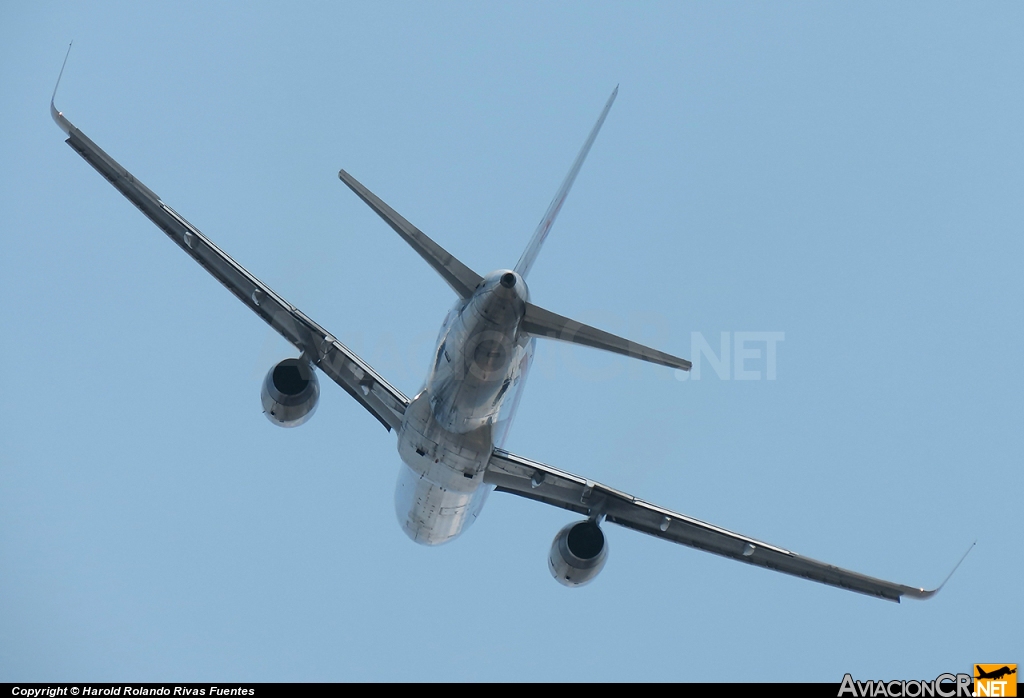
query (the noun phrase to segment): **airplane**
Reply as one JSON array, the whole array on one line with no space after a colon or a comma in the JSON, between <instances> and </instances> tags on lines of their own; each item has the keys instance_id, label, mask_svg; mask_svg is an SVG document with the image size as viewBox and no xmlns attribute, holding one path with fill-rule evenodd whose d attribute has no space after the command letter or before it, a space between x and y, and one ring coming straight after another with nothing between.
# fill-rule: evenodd
<instances>
[{"instance_id":1,"label":"airplane","mask_svg":"<svg viewBox=\"0 0 1024 698\"><path fill-rule=\"evenodd\" d=\"M396 511L402 530L416 543L435 546L455 539L476 520L492 490L565 509L583 517L558 530L548 554L548 569L559 583L573 588L591 582L605 566L609 548L601 526L610 523L738 561L895 602L902 598L929 599L948 581L931 590L886 581L831 565L662 507L581 476L502 449L533 359L537 338L551 338L616 353L679 370L690 370L690 362L566 317L532 303L526 279L619 91L616 86L516 266L480 276L403 217L343 169L339 179L374 211L445 280L458 298L443 321L424 386L410 399L330 333L241 266L78 129L54 106L67 55L49 104L51 116L67 137L65 142L183 250L298 350L300 356L280 361L268 371L261 388L261 403L268 420L280 427L297 427L312 418L320 398L318 371L339 385L388 431L396 431L400 464L395 496Z\"/></svg>"},{"instance_id":2,"label":"airplane","mask_svg":"<svg viewBox=\"0 0 1024 698\"><path fill-rule=\"evenodd\" d=\"M1011 669L1009 666L1004 666L991 672L986 672L976 665L977 675L975 678L980 679L990 679L997 680L1009 675L1016 673L1016 668Z\"/></svg>"}]
</instances>

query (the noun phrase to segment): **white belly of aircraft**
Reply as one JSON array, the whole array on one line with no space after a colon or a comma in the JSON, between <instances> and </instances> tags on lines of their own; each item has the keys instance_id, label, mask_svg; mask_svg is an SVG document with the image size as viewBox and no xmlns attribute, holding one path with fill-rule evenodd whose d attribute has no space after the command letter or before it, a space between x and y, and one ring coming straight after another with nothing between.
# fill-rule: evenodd
<instances>
[{"instance_id":1,"label":"white belly of aircraft","mask_svg":"<svg viewBox=\"0 0 1024 698\"><path fill-rule=\"evenodd\" d=\"M398 435L398 450L404 464L400 467L395 496L396 514L403 530L415 542L427 545L437 545L454 539L476 519L492 487L483 483L483 475L493 447L491 424L467 433L455 434L443 429L434 418L430 405L430 394L424 390L408 406L403 425Z\"/></svg>"}]
</instances>

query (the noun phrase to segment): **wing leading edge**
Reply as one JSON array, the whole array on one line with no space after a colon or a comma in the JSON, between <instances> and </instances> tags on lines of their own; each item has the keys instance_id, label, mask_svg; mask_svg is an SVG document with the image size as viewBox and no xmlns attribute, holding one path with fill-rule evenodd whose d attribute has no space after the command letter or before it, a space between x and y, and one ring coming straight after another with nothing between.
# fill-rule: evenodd
<instances>
[{"instance_id":1,"label":"wing leading edge","mask_svg":"<svg viewBox=\"0 0 1024 698\"><path fill-rule=\"evenodd\" d=\"M886 581L834 566L654 505L604 485L500 449L495 449L489 461L484 479L499 491L514 494L589 516L603 515L607 521L660 538L750 564L845 589L897 602L904 596L917 599L929 599L943 587L930 590Z\"/></svg>"},{"instance_id":2,"label":"wing leading edge","mask_svg":"<svg viewBox=\"0 0 1024 698\"><path fill-rule=\"evenodd\" d=\"M57 109L51 99L51 114L55 122L69 136L65 141L175 243L219 281L241 301L302 352L304 356L347 392L389 430L400 426L409 399L327 331L277 294L226 254L78 129Z\"/></svg>"}]
</instances>

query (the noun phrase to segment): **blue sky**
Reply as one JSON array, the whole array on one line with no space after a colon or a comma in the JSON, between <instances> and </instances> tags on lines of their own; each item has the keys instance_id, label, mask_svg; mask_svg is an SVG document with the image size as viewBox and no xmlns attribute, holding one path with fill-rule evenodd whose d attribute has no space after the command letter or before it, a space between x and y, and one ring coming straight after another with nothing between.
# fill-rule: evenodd
<instances>
[{"instance_id":1,"label":"blue sky","mask_svg":"<svg viewBox=\"0 0 1024 698\"><path fill-rule=\"evenodd\" d=\"M8 3L0 11L1 238L0 429L0 680L811 680L929 678L979 662L1022 662L1021 546L1022 334L1024 9L1015 4L307 4L287 9L268 4ZM394 517L395 440L342 391L326 383L316 417L301 429L277 430L260 414L259 381L291 349L171 243L66 145L46 109L69 40L75 41L57 103L74 123L230 254L411 394L422 384L437 328L454 298L447 286L335 177L342 166L478 273L514 264L613 87L621 93L529 279L536 303L690 358L693 332L718 351L721 333L781 332L775 381L764 380L764 354L744 364L763 380L721 378L705 364L700 381L590 350L542 344L508 445L510 449L714 523L861 572L923 587L939 583L973 539L978 545L941 595L926 603L891 604L746 566L609 526L610 561L593 585L569 591L549 578L545 554L568 513L495 493L473 529L437 550L411 544Z\"/></svg>"}]
</instances>

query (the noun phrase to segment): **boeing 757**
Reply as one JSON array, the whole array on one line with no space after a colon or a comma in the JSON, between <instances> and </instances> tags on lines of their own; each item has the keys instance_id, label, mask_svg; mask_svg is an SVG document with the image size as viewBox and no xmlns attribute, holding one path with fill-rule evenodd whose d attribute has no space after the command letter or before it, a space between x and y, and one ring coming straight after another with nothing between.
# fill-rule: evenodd
<instances>
[{"instance_id":1,"label":"boeing 757","mask_svg":"<svg viewBox=\"0 0 1024 698\"><path fill-rule=\"evenodd\" d=\"M482 275L467 266L390 207L344 169L339 179L382 218L450 287L457 299L442 324L424 385L414 397L407 397L328 331L255 277L79 130L54 105L56 86L50 106L51 116L67 137L65 141L175 243L296 348L299 356L282 360L268 371L261 390L262 408L273 425L296 428L312 417L320 398L319 373L334 381L387 430L396 432L400 464L395 499L400 528L415 542L434 546L454 540L476 520L492 490L570 511L584 518L569 523L555 535L548 557L549 570L559 583L575 587L593 580L605 564L609 550L601 525L612 523L676 543L817 582L898 602L904 596L925 600L939 591L899 584L843 569L658 506L587 478L509 452L502 447L525 384L538 339L550 338L616 353L679 370L690 370L691 362L565 317L532 302L526 278L618 93L614 90L516 266Z\"/></svg>"}]
</instances>

